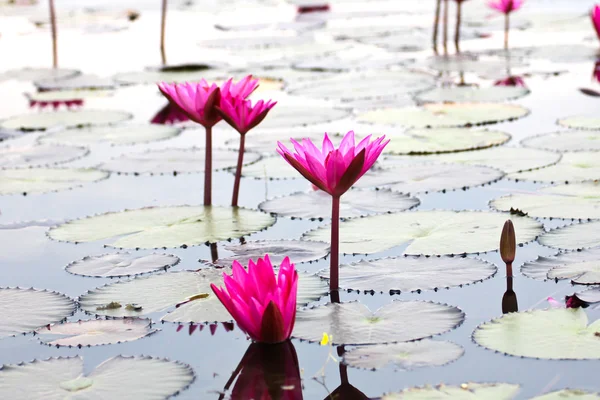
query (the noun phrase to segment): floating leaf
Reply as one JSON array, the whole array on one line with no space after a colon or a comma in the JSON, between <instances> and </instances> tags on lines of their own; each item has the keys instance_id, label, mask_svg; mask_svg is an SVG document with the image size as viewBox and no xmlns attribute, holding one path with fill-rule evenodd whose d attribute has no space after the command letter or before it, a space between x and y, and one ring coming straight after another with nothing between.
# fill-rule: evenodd
<instances>
[{"instance_id":1,"label":"floating leaf","mask_svg":"<svg viewBox=\"0 0 600 400\"><path fill-rule=\"evenodd\" d=\"M68 90L91 89L95 90L110 89L115 88L115 82L109 78L103 78L95 75L85 74L79 74L72 77L57 79L53 78L40 80L36 80L34 83L39 91L59 91Z\"/></svg>"},{"instance_id":2,"label":"floating leaf","mask_svg":"<svg viewBox=\"0 0 600 400\"><path fill-rule=\"evenodd\" d=\"M9 79L14 79L22 81L35 81L49 79L64 79L76 76L81 73L77 70L58 68L20 68L18 69L11 70L4 72L3 77Z\"/></svg>"},{"instance_id":3,"label":"floating leaf","mask_svg":"<svg viewBox=\"0 0 600 400\"><path fill-rule=\"evenodd\" d=\"M494 265L474 258L446 257L441 258L411 257L393 257L369 261L363 260L350 264L340 265L340 287L347 290L369 292L388 292L392 294L403 292L412 292L424 290L434 290L465 285L488 279L496 273L497 269ZM318 272L324 279L329 277L329 269Z\"/></svg>"},{"instance_id":4,"label":"floating leaf","mask_svg":"<svg viewBox=\"0 0 600 400\"><path fill-rule=\"evenodd\" d=\"M558 124L568 128L576 129L593 130L600 130L600 117L593 115L579 115L560 119L558 122Z\"/></svg>"},{"instance_id":5,"label":"floating leaf","mask_svg":"<svg viewBox=\"0 0 600 400\"><path fill-rule=\"evenodd\" d=\"M458 359L465 353L462 347L451 342L425 339L413 342L358 347L349 351L344 354L343 362L352 367L375 370L379 369L391 364L396 371L405 371L425 367L429 367L442 366Z\"/></svg>"},{"instance_id":6,"label":"floating leaf","mask_svg":"<svg viewBox=\"0 0 600 400\"><path fill-rule=\"evenodd\" d=\"M596 400L600 399L600 394L596 393L593 393L577 389L563 389L532 398L531 400L563 400L567 399L576 400Z\"/></svg>"},{"instance_id":7,"label":"floating leaf","mask_svg":"<svg viewBox=\"0 0 600 400\"><path fill-rule=\"evenodd\" d=\"M552 230L544 233L538 240L543 245L559 249L574 250L578 250L600 246L600 221L595 222L574 224L561 228Z\"/></svg>"},{"instance_id":8,"label":"floating leaf","mask_svg":"<svg viewBox=\"0 0 600 400\"><path fill-rule=\"evenodd\" d=\"M256 162L243 168L242 173L243 177L251 177L259 179L288 179L301 178L302 176L284 160L280 157L265 157Z\"/></svg>"},{"instance_id":9,"label":"floating leaf","mask_svg":"<svg viewBox=\"0 0 600 400\"><path fill-rule=\"evenodd\" d=\"M101 363L89 375L84 375L84 360L78 356L65 358L52 358L45 360L35 360L29 363L14 365L4 365L0 371L0 397L7 399L62 399L70 397L86 400L102 398L116 400L128 400L133 398L141 400L158 400L168 398L187 388L195 379L193 371L188 365L168 360L142 356L132 357L116 356Z\"/></svg>"},{"instance_id":10,"label":"floating leaf","mask_svg":"<svg viewBox=\"0 0 600 400\"><path fill-rule=\"evenodd\" d=\"M429 58L423 63L425 67L440 72L473 72L482 75L486 75L491 72L505 71L507 67L522 67L527 65L522 62L518 62L513 59L510 61L501 59L497 57L475 58L477 57L459 55L455 56L450 56L443 55ZM490 23L487 18L480 18L485 20L486 25Z\"/></svg>"},{"instance_id":11,"label":"floating leaf","mask_svg":"<svg viewBox=\"0 0 600 400\"><path fill-rule=\"evenodd\" d=\"M599 153L595 152L578 152L574 153L565 153L557 164L542 169L517 173L513 173L507 177L518 180L552 183L557 182L574 183L589 180L596 180L600 179L600 160Z\"/></svg>"},{"instance_id":12,"label":"floating leaf","mask_svg":"<svg viewBox=\"0 0 600 400\"><path fill-rule=\"evenodd\" d=\"M250 48L288 47L314 42L312 38L307 35L302 36L282 35L269 35L240 36L226 37L210 39L206 39L199 42L200 46L212 48L223 48L244 50Z\"/></svg>"},{"instance_id":13,"label":"floating leaf","mask_svg":"<svg viewBox=\"0 0 600 400\"><path fill-rule=\"evenodd\" d=\"M490 103L499 102L516 99L526 95L530 92L527 88L515 86L494 86L485 88L481 88L465 86L457 86L453 87L438 87L426 92L419 93L416 98L417 102L422 103L474 103L485 102Z\"/></svg>"},{"instance_id":14,"label":"floating leaf","mask_svg":"<svg viewBox=\"0 0 600 400\"><path fill-rule=\"evenodd\" d=\"M230 266L236 260L243 265L247 265L250 259L256 261L258 257L263 257L267 253L273 265L279 265L287 255L291 262L297 264L307 262L311 262L326 257L329 252L329 244L325 242L312 242L297 240L261 240L257 241L249 241L242 244L226 244L223 249L234 253L234 255L218 259L215 264L226 266Z\"/></svg>"},{"instance_id":15,"label":"floating leaf","mask_svg":"<svg viewBox=\"0 0 600 400\"><path fill-rule=\"evenodd\" d=\"M340 208L340 218L347 218L401 211L416 207L421 202L413 197L388 190L350 190L341 197ZM259 209L280 216L285 216L299 218L322 219L331 217L331 195L320 190L307 192L298 192L290 195L267 200L259 204Z\"/></svg>"},{"instance_id":16,"label":"floating leaf","mask_svg":"<svg viewBox=\"0 0 600 400\"><path fill-rule=\"evenodd\" d=\"M396 165L392 168L375 168L368 171L354 186L358 188L386 188L405 193L412 193L441 191L461 189L465 190L470 187L482 185L496 181L505 176L502 171L488 167L426 162L420 163L412 163Z\"/></svg>"},{"instance_id":17,"label":"floating leaf","mask_svg":"<svg viewBox=\"0 0 600 400\"><path fill-rule=\"evenodd\" d=\"M124 319L115 319L105 320L101 319L72 322L46 327L37 331L38 337L43 343L53 346L75 346L79 347L86 346L92 346L112 344L137 340L157 332L157 330L151 328L151 320L147 319L129 318Z\"/></svg>"},{"instance_id":18,"label":"floating leaf","mask_svg":"<svg viewBox=\"0 0 600 400\"><path fill-rule=\"evenodd\" d=\"M31 332L40 327L53 323L62 321L74 313L77 307L75 303L69 298L57 292L43 291L34 289L8 288L0 288L0 339L5 337L14 336L18 334Z\"/></svg>"},{"instance_id":19,"label":"floating leaf","mask_svg":"<svg viewBox=\"0 0 600 400\"><path fill-rule=\"evenodd\" d=\"M72 161L88 154L89 152L86 148L69 146L41 145L35 145L31 146L24 146L4 147L0 148L0 168L25 167L29 167L44 166Z\"/></svg>"},{"instance_id":20,"label":"floating leaf","mask_svg":"<svg viewBox=\"0 0 600 400\"><path fill-rule=\"evenodd\" d=\"M464 319L464 313L456 307L435 303L419 301L394 301L373 312L363 304L358 302L338 303L329 303L323 306L298 311L293 336L297 338L315 342L321 342L322 332L327 332L332 339L332 344L337 345L382 344L409 341L430 337L452 330L462 323Z\"/></svg>"},{"instance_id":21,"label":"floating leaf","mask_svg":"<svg viewBox=\"0 0 600 400\"><path fill-rule=\"evenodd\" d=\"M359 122L375 123L420 128L461 127L490 124L518 119L527 115L529 111L520 105L495 103L472 103L446 104L430 103L420 107L388 108L360 113L357 117Z\"/></svg>"},{"instance_id":22,"label":"floating leaf","mask_svg":"<svg viewBox=\"0 0 600 400\"><path fill-rule=\"evenodd\" d=\"M12 117L0 122L0 128L24 131L42 131L57 127L68 127L66 128L102 125L106 125L118 123L132 118L131 114L122 111L112 110L79 110L75 111L66 111L44 112L32 114L26 114Z\"/></svg>"},{"instance_id":23,"label":"floating leaf","mask_svg":"<svg viewBox=\"0 0 600 400\"><path fill-rule=\"evenodd\" d=\"M208 242L212 243L248 235L263 229L275 223L275 218L263 212L236 207L198 206L172 206L170 207L153 207L102 214L68 222L51 229L48 234L52 239L71 242L83 242L102 241L108 245L119 248L149 248L191 246Z\"/></svg>"},{"instance_id":24,"label":"floating leaf","mask_svg":"<svg viewBox=\"0 0 600 400\"><path fill-rule=\"evenodd\" d=\"M293 68L304 70L335 71L339 72L372 69L383 69L392 66L402 65L408 60L412 61L402 54L389 52L375 47L358 44L351 47L335 52L330 52L325 54L304 58L293 63Z\"/></svg>"},{"instance_id":25,"label":"floating leaf","mask_svg":"<svg viewBox=\"0 0 600 400\"><path fill-rule=\"evenodd\" d=\"M279 105L270 111L268 117L261 121L260 129L273 128L287 128L297 126L304 126L313 124L324 123L344 118L349 115L349 110L320 106L291 106Z\"/></svg>"},{"instance_id":26,"label":"floating leaf","mask_svg":"<svg viewBox=\"0 0 600 400\"><path fill-rule=\"evenodd\" d=\"M524 312L509 313L477 327L473 334L474 341L484 347L513 356L547 359L568 359L572 360L595 359L600 359L600 320L588 325L588 317L584 309L566 309L558 309L536 310Z\"/></svg>"},{"instance_id":27,"label":"floating leaf","mask_svg":"<svg viewBox=\"0 0 600 400\"><path fill-rule=\"evenodd\" d=\"M524 146L553 151L565 152L574 151L600 151L600 132L578 131L563 131L534 136L526 139L521 142ZM600 128L600 118L599 120L599 130Z\"/></svg>"},{"instance_id":28,"label":"floating leaf","mask_svg":"<svg viewBox=\"0 0 600 400\"><path fill-rule=\"evenodd\" d=\"M179 128L167 125L149 124L130 124L123 125L100 127L92 127L76 129L69 129L56 132L44 136L39 139L42 143L74 144L91 145L101 143L107 143L117 145L126 145L170 139L179 135L181 131Z\"/></svg>"},{"instance_id":29,"label":"floating leaf","mask_svg":"<svg viewBox=\"0 0 600 400\"><path fill-rule=\"evenodd\" d=\"M195 148L178 149L177 148L168 149L152 150L140 153L130 153L124 154L105 163L99 165L98 168L123 174L138 174L143 173L158 174L189 173L204 172L205 159L205 149ZM235 167L237 163L238 153L233 151L213 149L212 153L213 159L212 169L222 169ZM245 152L244 162L249 164L256 161L261 157L258 154Z\"/></svg>"},{"instance_id":30,"label":"floating leaf","mask_svg":"<svg viewBox=\"0 0 600 400\"><path fill-rule=\"evenodd\" d=\"M581 251L561 253L554 257L539 257L534 261L526 263L521 267L521 272L526 276L536 279L553 279L557 280L568 279L574 284L591 285L600 284L600 249L593 249Z\"/></svg>"},{"instance_id":31,"label":"floating leaf","mask_svg":"<svg viewBox=\"0 0 600 400\"><path fill-rule=\"evenodd\" d=\"M490 205L495 208L502 211L508 211L512 208L517 208L532 217L549 218L577 218L581 219L594 218L600 218L600 182L586 182L578 184L561 185L542 188L531 194L526 194L518 193L496 199L491 201Z\"/></svg>"},{"instance_id":32,"label":"floating leaf","mask_svg":"<svg viewBox=\"0 0 600 400\"><path fill-rule=\"evenodd\" d=\"M137 275L161 270L165 270L179 263L179 257L172 255L154 254L138 256L127 253L113 253L97 256L88 256L80 260L70 263L65 269L72 274L94 277L117 277Z\"/></svg>"},{"instance_id":33,"label":"floating leaf","mask_svg":"<svg viewBox=\"0 0 600 400\"><path fill-rule=\"evenodd\" d=\"M582 301L589 303L600 303L600 288L593 288L577 293L576 292L577 299L578 298ZM592 308L596 308L598 307L594 307Z\"/></svg>"},{"instance_id":34,"label":"floating leaf","mask_svg":"<svg viewBox=\"0 0 600 400\"><path fill-rule=\"evenodd\" d=\"M593 47L571 43L567 44L539 46L534 47L530 57L537 58L546 59L552 62L559 63L584 63L590 61L595 61L597 57L597 47Z\"/></svg>"},{"instance_id":35,"label":"floating leaf","mask_svg":"<svg viewBox=\"0 0 600 400\"><path fill-rule=\"evenodd\" d=\"M79 90L57 90L28 93L27 96L29 100L38 103L47 104L45 103L59 102L63 103L91 98L104 97L112 96L114 92L109 90L81 89ZM82 104L73 104L77 106Z\"/></svg>"},{"instance_id":36,"label":"floating leaf","mask_svg":"<svg viewBox=\"0 0 600 400\"><path fill-rule=\"evenodd\" d=\"M159 68L151 68L141 71L129 72L116 74L113 78L115 82L123 84L156 84L156 82L198 82L202 79L215 80L223 75L222 66L205 64L185 64L181 65Z\"/></svg>"},{"instance_id":37,"label":"floating leaf","mask_svg":"<svg viewBox=\"0 0 600 400\"><path fill-rule=\"evenodd\" d=\"M0 170L0 195L32 193L43 193L68 189L83 185L84 184L108 178L109 173L92 169L43 168L27 168L25 169L6 169Z\"/></svg>"},{"instance_id":38,"label":"floating leaf","mask_svg":"<svg viewBox=\"0 0 600 400\"><path fill-rule=\"evenodd\" d=\"M351 254L369 254L387 250L397 246L407 246L403 254L412 255L436 255L486 252L497 249L498 232L507 218L506 214L489 212L465 211L417 211L373 216L340 222L340 252ZM512 218L519 243L524 243L535 239L542 231L542 224L530 218L514 216ZM303 240L328 241L330 236L330 225L325 225L303 234Z\"/></svg>"},{"instance_id":39,"label":"floating leaf","mask_svg":"<svg viewBox=\"0 0 600 400\"><path fill-rule=\"evenodd\" d=\"M498 400L510 400L514 398L520 390L520 386L515 384L497 383L465 383L458 386L453 386L441 384L434 387L430 386L409 388L397 393L388 394L383 396L381 400L420 400L424 399L449 400L477 400L481 399Z\"/></svg>"}]
</instances>

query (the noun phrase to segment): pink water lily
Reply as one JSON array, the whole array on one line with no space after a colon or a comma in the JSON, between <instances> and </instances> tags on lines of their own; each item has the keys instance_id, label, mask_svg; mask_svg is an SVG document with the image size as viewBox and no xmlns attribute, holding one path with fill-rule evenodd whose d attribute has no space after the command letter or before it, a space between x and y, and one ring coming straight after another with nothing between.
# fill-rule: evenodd
<instances>
[{"instance_id":1,"label":"pink water lily","mask_svg":"<svg viewBox=\"0 0 600 400\"><path fill-rule=\"evenodd\" d=\"M507 51L508 47L508 41L510 26L510 22L509 15L513 12L521 8L525 1L526 0L493 0L488 2L488 6L496 10L505 14L505 28L504 47Z\"/></svg>"},{"instance_id":2,"label":"pink water lily","mask_svg":"<svg viewBox=\"0 0 600 400\"><path fill-rule=\"evenodd\" d=\"M527 87L525 82L522 77L516 76L510 76L506 78L499 80L494 83L495 86L502 86L521 87Z\"/></svg>"},{"instance_id":3,"label":"pink water lily","mask_svg":"<svg viewBox=\"0 0 600 400\"><path fill-rule=\"evenodd\" d=\"M225 290L211 283L211 288L239 326L242 331L246 332L251 339L257 342L268 343L280 343L290 338L295 323L298 280L298 274L288 257L282 260L277 277L269 258L266 254L264 258L259 258L255 263L250 259L247 272L236 260L232 266L232 276L224 274Z\"/></svg>"},{"instance_id":4,"label":"pink water lily","mask_svg":"<svg viewBox=\"0 0 600 400\"><path fill-rule=\"evenodd\" d=\"M600 5L595 5L591 11L590 10L590 15L591 19L599 40L600 40Z\"/></svg>"}]
</instances>

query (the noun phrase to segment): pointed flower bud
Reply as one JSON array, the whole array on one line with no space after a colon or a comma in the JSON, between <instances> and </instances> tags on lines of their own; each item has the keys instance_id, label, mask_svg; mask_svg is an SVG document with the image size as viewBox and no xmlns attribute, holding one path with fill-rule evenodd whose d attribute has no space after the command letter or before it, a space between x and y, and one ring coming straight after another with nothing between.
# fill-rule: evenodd
<instances>
[{"instance_id":1,"label":"pointed flower bud","mask_svg":"<svg viewBox=\"0 0 600 400\"><path fill-rule=\"evenodd\" d=\"M500 240L500 254L503 261L507 264L512 264L515 258L516 252L516 238L515 234L514 225L510 219L505 222L502 232Z\"/></svg>"}]
</instances>

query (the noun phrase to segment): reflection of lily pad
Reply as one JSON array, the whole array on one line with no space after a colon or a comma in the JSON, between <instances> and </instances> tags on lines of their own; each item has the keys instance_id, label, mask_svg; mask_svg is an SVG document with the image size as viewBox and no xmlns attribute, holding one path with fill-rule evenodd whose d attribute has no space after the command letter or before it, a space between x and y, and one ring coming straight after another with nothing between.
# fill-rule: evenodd
<instances>
[{"instance_id":1,"label":"reflection of lily pad","mask_svg":"<svg viewBox=\"0 0 600 400\"><path fill-rule=\"evenodd\" d=\"M256 232L274 224L275 218L265 213L243 208L208 206L172 206L170 207L153 207L109 213L68 222L51 229L48 234L52 239L70 242L83 242L102 241L113 247L122 248L149 248L189 246L241 237Z\"/></svg>"},{"instance_id":2,"label":"reflection of lily pad","mask_svg":"<svg viewBox=\"0 0 600 400\"><path fill-rule=\"evenodd\" d=\"M407 246L403 253L409 255L433 255L456 254L485 252L497 249L497 239L502 226L507 218L507 214L488 212L462 211L417 211L373 216L340 222L340 252L351 254L365 253L369 254L387 250L399 246ZM535 239L542 231L542 224L530 218L511 216L514 224L518 243L524 243ZM328 241L330 236L330 225L317 228L304 234L303 240Z\"/></svg>"},{"instance_id":3,"label":"reflection of lily pad","mask_svg":"<svg viewBox=\"0 0 600 400\"><path fill-rule=\"evenodd\" d=\"M15 116L0 122L0 128L25 131L42 131L61 126L69 128L113 124L127 120L132 117L129 113L113 110L78 110L76 111L65 111L45 112Z\"/></svg>"},{"instance_id":4,"label":"reflection of lily pad","mask_svg":"<svg viewBox=\"0 0 600 400\"><path fill-rule=\"evenodd\" d=\"M28 168L24 169L6 169L0 170L0 195L31 193L43 193L68 189L107 178L110 175L106 172L93 169L42 168Z\"/></svg>"},{"instance_id":5,"label":"reflection of lily pad","mask_svg":"<svg viewBox=\"0 0 600 400\"><path fill-rule=\"evenodd\" d=\"M514 398L519 391L520 386L515 384L497 383L465 383L458 386L454 386L441 384L434 387L430 386L409 388L397 393L388 394L383 396L381 400L421 400L425 399L446 400L477 400L481 399L498 400L510 400Z\"/></svg>"},{"instance_id":6,"label":"reflection of lily pad","mask_svg":"<svg viewBox=\"0 0 600 400\"><path fill-rule=\"evenodd\" d=\"M585 391L576 389L564 389L562 390L556 391L532 398L531 400L563 400L567 399L574 400L600 400L600 394Z\"/></svg>"},{"instance_id":7,"label":"reflection of lily pad","mask_svg":"<svg viewBox=\"0 0 600 400\"><path fill-rule=\"evenodd\" d=\"M587 248L600 247L600 221L595 222L574 224L564 227L565 228L554 229L544 233L538 240L543 245L559 249L574 250L578 250Z\"/></svg>"},{"instance_id":8,"label":"reflection of lily pad","mask_svg":"<svg viewBox=\"0 0 600 400\"><path fill-rule=\"evenodd\" d=\"M125 319L115 319L105 320L101 319L72 322L46 327L37 331L38 338L44 343L53 346L91 346L102 345L133 341L157 332L157 330L151 328L151 320L147 319L129 318Z\"/></svg>"},{"instance_id":9,"label":"reflection of lily pad","mask_svg":"<svg viewBox=\"0 0 600 400\"><path fill-rule=\"evenodd\" d=\"M93 127L77 129L68 129L49 134L40 138L41 143L75 144L90 145L90 144L107 143L118 145L124 145L170 139L178 135L182 131L174 126L153 124L144 125L140 124L132 124L130 125L122 125L102 127Z\"/></svg>"},{"instance_id":10,"label":"reflection of lily pad","mask_svg":"<svg viewBox=\"0 0 600 400\"><path fill-rule=\"evenodd\" d=\"M446 257L441 258L419 257L394 257L369 261L365 260L340 266L340 287L347 290L368 292L373 291L394 294L402 292L412 292L424 290L434 290L465 285L484 280L494 275L497 269L494 265L474 258ZM329 273L328 269L318 273L324 278L329 278Z\"/></svg>"},{"instance_id":11,"label":"reflection of lily pad","mask_svg":"<svg viewBox=\"0 0 600 400\"><path fill-rule=\"evenodd\" d=\"M350 190L341 197L340 208L340 218L349 218L367 215L403 211L415 207L421 202L417 199L397 192L386 190ZM321 219L331 217L331 195L320 190L307 192L298 192L290 195L267 200L258 205L261 210L281 216L300 218Z\"/></svg>"},{"instance_id":12,"label":"reflection of lily pad","mask_svg":"<svg viewBox=\"0 0 600 400\"><path fill-rule=\"evenodd\" d=\"M586 183L553 186L540 189L532 194L524 194L518 193L496 199L491 202L491 206L502 211L508 211L512 208L521 210L530 216L534 217L549 218L575 218L584 219L591 218L595 219L600 218L600 182L584 182Z\"/></svg>"},{"instance_id":13,"label":"reflection of lily pad","mask_svg":"<svg viewBox=\"0 0 600 400\"><path fill-rule=\"evenodd\" d=\"M521 272L526 276L536 279L553 279L557 280L568 279L574 284L591 285L600 284L600 249L594 249L574 252L561 253L554 257L539 257L534 261L526 263L521 267Z\"/></svg>"},{"instance_id":14,"label":"reflection of lily pad","mask_svg":"<svg viewBox=\"0 0 600 400\"><path fill-rule=\"evenodd\" d=\"M65 146L43 145L36 145L32 146L6 147L0 148L0 168L25 167L45 166L72 161L78 158L85 156L89 151L85 148L81 147Z\"/></svg>"},{"instance_id":15,"label":"reflection of lily pad","mask_svg":"<svg viewBox=\"0 0 600 400\"><path fill-rule=\"evenodd\" d=\"M439 87L427 92L420 93L416 98L419 103L458 103L499 102L516 99L526 95L530 92L527 88L514 86L495 86L484 88L479 88L464 86L456 87Z\"/></svg>"},{"instance_id":16,"label":"reflection of lily pad","mask_svg":"<svg viewBox=\"0 0 600 400\"><path fill-rule=\"evenodd\" d=\"M431 103L418 107L391 108L369 111L358 114L357 119L361 122L375 123L420 128L461 127L490 124L518 119L527 115L529 111L520 105L496 103L471 103L449 104Z\"/></svg>"},{"instance_id":17,"label":"reflection of lily pad","mask_svg":"<svg viewBox=\"0 0 600 400\"><path fill-rule=\"evenodd\" d=\"M89 256L77 261L70 263L65 269L72 274L93 277L117 277L137 275L161 270L165 270L179 263L179 257L172 255L154 254L138 256L127 253L113 253L97 256Z\"/></svg>"},{"instance_id":18,"label":"reflection of lily pad","mask_svg":"<svg viewBox=\"0 0 600 400\"><path fill-rule=\"evenodd\" d=\"M0 372L0 397L6 399L28 399L33 400L62 399L70 397L82 399L96 399L129 400L133 398L141 400L155 400L168 398L185 389L192 383L195 377L192 369L187 365L172 361L144 356L132 357L116 356L101 363L89 374L85 375L83 359L78 357L52 358L45 360L35 360L26 364L4 365Z\"/></svg>"},{"instance_id":19,"label":"reflection of lily pad","mask_svg":"<svg viewBox=\"0 0 600 400\"><path fill-rule=\"evenodd\" d=\"M479 326L473 333L473 339L480 345L489 349L515 356L548 359L569 359L573 360L594 359L600 359L600 320L588 325L588 316L582 308L576 309L558 309L536 310L524 312L510 313Z\"/></svg>"},{"instance_id":20,"label":"reflection of lily pad","mask_svg":"<svg viewBox=\"0 0 600 400\"><path fill-rule=\"evenodd\" d=\"M247 265L250 259L255 261L259 258L262 258L267 253L273 265L279 265L287 255L291 262L295 264L314 261L323 258L329 254L329 244L324 242L313 242L297 240L261 240L257 241L249 241L242 244L226 244L223 249L234 253L233 255L217 259L215 264L225 266L231 266L234 260L243 265Z\"/></svg>"},{"instance_id":21,"label":"reflection of lily pad","mask_svg":"<svg viewBox=\"0 0 600 400\"><path fill-rule=\"evenodd\" d=\"M562 132L557 132L531 137L526 139L521 142L524 146L547 150L564 152L573 151L600 151L600 132L578 131L564 131ZM598 128L600 129L600 118Z\"/></svg>"},{"instance_id":22,"label":"reflection of lily pad","mask_svg":"<svg viewBox=\"0 0 600 400\"><path fill-rule=\"evenodd\" d=\"M575 153L565 153L557 164L542 169L511 174L507 177L518 180L552 183L557 182L574 183L589 180L596 180L600 179L600 157L598 152L577 152Z\"/></svg>"},{"instance_id":23,"label":"reflection of lily pad","mask_svg":"<svg viewBox=\"0 0 600 400\"><path fill-rule=\"evenodd\" d=\"M429 337L443 333L453 329L460 325L464 319L464 313L456 307L435 303L419 301L393 301L374 312L360 302L336 303L329 303L323 306L298 311L293 336L297 338L319 343L322 337L322 332L327 332L332 338L333 344L378 344L410 341Z\"/></svg>"},{"instance_id":24,"label":"reflection of lily pad","mask_svg":"<svg viewBox=\"0 0 600 400\"><path fill-rule=\"evenodd\" d=\"M32 289L10 288L0 288L0 339L5 337L14 336L21 333L27 333L48 324L62 321L74 313L77 307L74 301L59 293Z\"/></svg>"},{"instance_id":25,"label":"reflection of lily pad","mask_svg":"<svg viewBox=\"0 0 600 400\"><path fill-rule=\"evenodd\" d=\"M574 116L561 119L558 122L558 124L566 127L574 129L595 130L600 130L600 117L596 116L588 115L582 115L578 116Z\"/></svg>"}]
</instances>

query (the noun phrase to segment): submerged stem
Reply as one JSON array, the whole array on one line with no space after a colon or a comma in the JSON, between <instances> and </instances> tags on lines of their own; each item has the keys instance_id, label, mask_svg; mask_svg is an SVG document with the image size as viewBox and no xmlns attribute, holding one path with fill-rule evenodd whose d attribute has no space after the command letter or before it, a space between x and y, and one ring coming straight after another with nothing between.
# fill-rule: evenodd
<instances>
[{"instance_id":1,"label":"submerged stem","mask_svg":"<svg viewBox=\"0 0 600 400\"><path fill-rule=\"evenodd\" d=\"M441 5L441 1L443 0L436 0L436 7L434 20L433 35L432 42L433 40L433 50L436 55L438 52L437 45L439 26L440 17Z\"/></svg>"},{"instance_id":2,"label":"submerged stem","mask_svg":"<svg viewBox=\"0 0 600 400\"><path fill-rule=\"evenodd\" d=\"M206 150L205 158L204 179L204 206L210 206L212 202L212 127L206 127L206 144L205 142Z\"/></svg>"},{"instance_id":3,"label":"submerged stem","mask_svg":"<svg viewBox=\"0 0 600 400\"><path fill-rule=\"evenodd\" d=\"M245 134L241 134L240 141L237 164L234 183L232 199L232 207L237 207L238 205L239 192L241 179L241 175L243 163L245 144Z\"/></svg>"},{"instance_id":4,"label":"submerged stem","mask_svg":"<svg viewBox=\"0 0 600 400\"><path fill-rule=\"evenodd\" d=\"M330 256L330 291L337 291L339 286L339 226L340 204L340 196L332 196L332 220L331 233Z\"/></svg>"},{"instance_id":5,"label":"submerged stem","mask_svg":"<svg viewBox=\"0 0 600 400\"><path fill-rule=\"evenodd\" d=\"M447 41L448 43L448 16L449 2L448 0L444 0L443 24L443 42L444 54L448 54Z\"/></svg>"},{"instance_id":6,"label":"submerged stem","mask_svg":"<svg viewBox=\"0 0 600 400\"><path fill-rule=\"evenodd\" d=\"M457 13L455 31L455 48L457 53L460 53L460 30L462 19L461 13L462 7L462 2L458 0L457 5Z\"/></svg>"},{"instance_id":7,"label":"submerged stem","mask_svg":"<svg viewBox=\"0 0 600 400\"><path fill-rule=\"evenodd\" d=\"M505 16L505 27L504 46L505 50L508 50L510 22L509 19L509 13L506 13Z\"/></svg>"},{"instance_id":8,"label":"submerged stem","mask_svg":"<svg viewBox=\"0 0 600 400\"><path fill-rule=\"evenodd\" d=\"M512 263L507 263L506 266L506 276L512 278L513 276Z\"/></svg>"},{"instance_id":9,"label":"submerged stem","mask_svg":"<svg viewBox=\"0 0 600 400\"><path fill-rule=\"evenodd\" d=\"M49 8L51 27L52 44L53 58L53 68L58 68L57 42L57 28L55 8L54 4L54 0L49 0Z\"/></svg>"},{"instance_id":10,"label":"submerged stem","mask_svg":"<svg viewBox=\"0 0 600 400\"><path fill-rule=\"evenodd\" d=\"M166 66L166 62L165 39L166 22L167 6L167 0L162 0L161 26L161 30L160 47L162 64Z\"/></svg>"}]
</instances>

